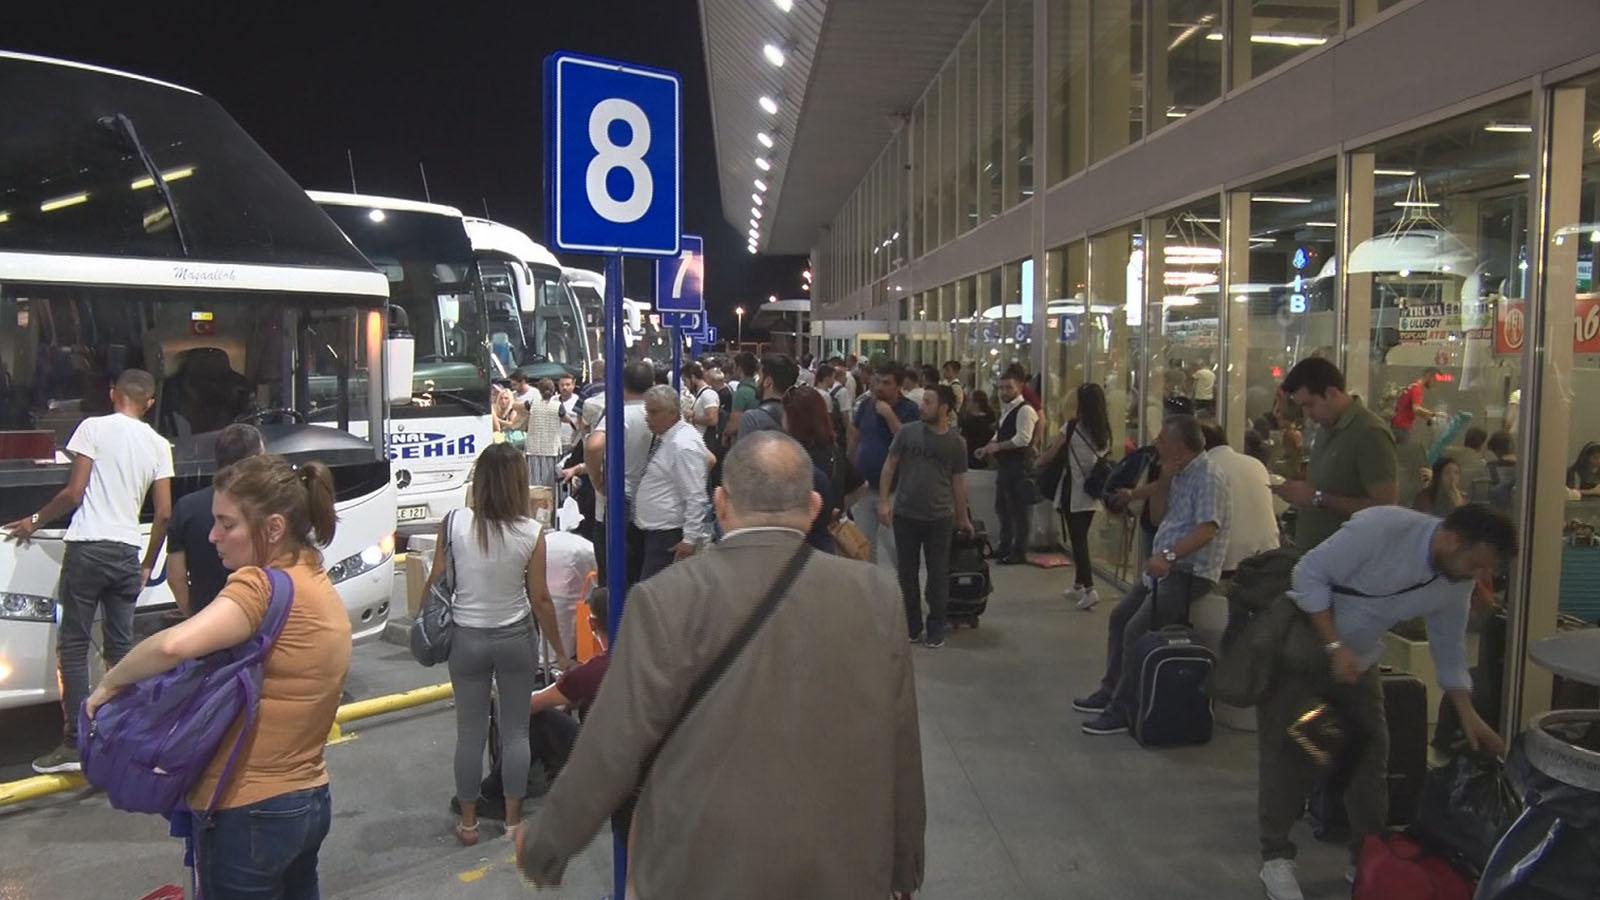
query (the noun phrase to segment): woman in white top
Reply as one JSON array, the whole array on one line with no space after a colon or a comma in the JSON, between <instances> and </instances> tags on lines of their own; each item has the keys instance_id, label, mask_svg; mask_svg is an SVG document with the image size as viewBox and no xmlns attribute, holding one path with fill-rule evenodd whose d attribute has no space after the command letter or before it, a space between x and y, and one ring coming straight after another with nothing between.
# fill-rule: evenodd
<instances>
[{"instance_id":1,"label":"woman in white top","mask_svg":"<svg viewBox=\"0 0 1600 900\"><path fill-rule=\"evenodd\" d=\"M1058 438L1038 462L1041 469L1063 452L1067 453L1067 465L1058 501L1066 517L1074 564L1075 584L1064 593L1079 609L1090 610L1100 601L1094 587L1088 535L1099 501L1085 490L1085 481L1100 459L1108 453L1111 437L1106 397L1102 387L1094 382L1079 385L1076 396L1076 416L1063 427Z\"/></svg>"},{"instance_id":2,"label":"woman in white top","mask_svg":"<svg viewBox=\"0 0 1600 900\"><path fill-rule=\"evenodd\" d=\"M538 381L536 397L528 404L526 447L530 485L555 488L562 449L559 405L550 403L555 393L555 386L548 378Z\"/></svg>"},{"instance_id":3,"label":"woman in white top","mask_svg":"<svg viewBox=\"0 0 1600 900\"><path fill-rule=\"evenodd\" d=\"M529 493L523 456L507 443L487 447L474 466L471 509L454 510L443 523L428 585L447 567L449 553L455 563L454 628L448 665L455 696L458 733L454 758L454 776L461 817L455 829L461 844L477 843L477 804L483 756L488 733L492 683L497 688L508 829L518 827L530 760L527 714L537 675L535 617L544 633L557 635L556 616L546 581L545 544L540 525L528 515Z\"/></svg>"}]
</instances>

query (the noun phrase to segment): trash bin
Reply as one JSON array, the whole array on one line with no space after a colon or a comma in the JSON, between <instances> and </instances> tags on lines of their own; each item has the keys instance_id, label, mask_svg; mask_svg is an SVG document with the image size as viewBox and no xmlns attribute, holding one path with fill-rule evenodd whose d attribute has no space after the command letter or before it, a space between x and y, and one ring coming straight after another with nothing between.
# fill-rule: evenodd
<instances>
[{"instance_id":1,"label":"trash bin","mask_svg":"<svg viewBox=\"0 0 1600 900\"><path fill-rule=\"evenodd\" d=\"M1480 880L1474 900L1587 900L1600 896L1600 710L1562 710L1536 716L1528 730L1514 740L1507 767L1512 779L1523 795L1526 809L1497 844Z\"/></svg>"}]
</instances>

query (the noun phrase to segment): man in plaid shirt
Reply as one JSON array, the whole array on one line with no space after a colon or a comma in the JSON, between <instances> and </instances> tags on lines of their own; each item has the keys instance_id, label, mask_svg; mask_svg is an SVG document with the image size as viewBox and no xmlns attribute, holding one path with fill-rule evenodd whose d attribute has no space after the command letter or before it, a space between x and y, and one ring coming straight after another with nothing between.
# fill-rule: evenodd
<instances>
[{"instance_id":1,"label":"man in plaid shirt","mask_svg":"<svg viewBox=\"0 0 1600 900\"><path fill-rule=\"evenodd\" d=\"M1207 594L1219 579L1227 547L1231 510L1222 477L1205 454L1204 436L1197 420L1192 415L1169 416L1155 442L1166 486L1150 499L1152 518L1160 522L1142 578L1119 604L1110 617L1106 671L1098 691L1074 701L1074 710L1094 716L1081 727L1091 735L1117 734L1128 731L1128 710L1134 689L1132 645L1151 629L1186 621L1190 602Z\"/></svg>"}]
</instances>

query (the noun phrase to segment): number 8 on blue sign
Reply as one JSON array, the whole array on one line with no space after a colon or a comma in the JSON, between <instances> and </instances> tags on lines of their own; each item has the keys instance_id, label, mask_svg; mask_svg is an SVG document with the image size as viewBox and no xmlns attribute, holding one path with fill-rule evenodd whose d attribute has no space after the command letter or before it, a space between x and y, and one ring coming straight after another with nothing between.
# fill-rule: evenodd
<instances>
[{"instance_id":1,"label":"number 8 on blue sign","mask_svg":"<svg viewBox=\"0 0 1600 900\"><path fill-rule=\"evenodd\" d=\"M546 184L550 213L549 233L557 251L638 255L677 255L680 249L682 164L681 85L676 74L628 64L562 53L551 56L546 63Z\"/></svg>"}]
</instances>

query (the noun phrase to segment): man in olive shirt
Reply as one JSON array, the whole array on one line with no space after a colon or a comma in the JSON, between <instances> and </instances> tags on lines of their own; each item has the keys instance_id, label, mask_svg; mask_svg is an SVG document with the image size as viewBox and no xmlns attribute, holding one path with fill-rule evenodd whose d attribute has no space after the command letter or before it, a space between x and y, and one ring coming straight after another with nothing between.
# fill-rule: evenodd
<instances>
[{"instance_id":1,"label":"man in olive shirt","mask_svg":"<svg viewBox=\"0 0 1600 900\"><path fill-rule=\"evenodd\" d=\"M1281 392L1304 411L1307 418L1320 426L1311 437L1311 451L1306 480L1290 480L1274 487L1273 492L1298 509L1294 545L1304 553L1331 536L1352 514L1371 506L1396 504L1398 496L1397 461L1393 436L1385 422L1347 392L1344 377L1337 367L1324 358L1311 357L1294 366L1282 384Z\"/></svg>"},{"instance_id":2,"label":"man in olive shirt","mask_svg":"<svg viewBox=\"0 0 1600 900\"><path fill-rule=\"evenodd\" d=\"M920 573L925 561L928 579L926 591L928 607L926 645L934 650L944 645L951 545L955 528L972 531L966 491L967 452L964 438L949 426L955 396L949 385L935 384L924 389L919 421L906 424L894 435L881 476L878 505L878 522L894 528L898 575L906 611L909 637L914 641L922 637L923 623Z\"/></svg>"}]
</instances>

